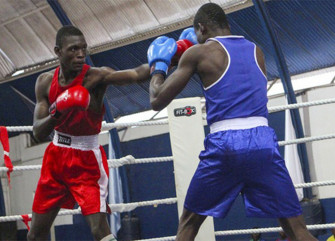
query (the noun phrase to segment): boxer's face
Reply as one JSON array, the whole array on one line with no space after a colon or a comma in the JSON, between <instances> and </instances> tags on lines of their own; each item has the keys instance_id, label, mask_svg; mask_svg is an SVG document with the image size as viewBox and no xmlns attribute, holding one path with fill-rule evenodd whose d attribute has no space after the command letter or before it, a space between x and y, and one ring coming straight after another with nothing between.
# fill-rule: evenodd
<instances>
[{"instance_id":1,"label":"boxer's face","mask_svg":"<svg viewBox=\"0 0 335 241\"><path fill-rule=\"evenodd\" d=\"M59 58L61 64L74 71L81 71L82 68L85 63L85 60L87 52L87 44L85 39L84 36L77 36L73 35L75 36L65 36L62 41L62 46L60 47L55 47L55 52Z\"/></svg>"}]
</instances>

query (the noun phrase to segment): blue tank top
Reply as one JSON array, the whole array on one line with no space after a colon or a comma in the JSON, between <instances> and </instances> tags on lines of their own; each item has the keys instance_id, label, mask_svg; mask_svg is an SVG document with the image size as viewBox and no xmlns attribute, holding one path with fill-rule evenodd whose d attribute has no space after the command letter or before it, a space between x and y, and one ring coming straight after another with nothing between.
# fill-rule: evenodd
<instances>
[{"instance_id":1,"label":"blue tank top","mask_svg":"<svg viewBox=\"0 0 335 241\"><path fill-rule=\"evenodd\" d=\"M216 41L223 47L228 55L228 64L227 68L220 78L211 85L204 89L204 95L206 99L207 119L208 125L223 120L228 119L250 117L259 116L267 118L268 116L267 103L267 80L260 68L257 62L256 53L256 45L241 36L226 36L208 39L207 41Z\"/></svg>"}]
</instances>

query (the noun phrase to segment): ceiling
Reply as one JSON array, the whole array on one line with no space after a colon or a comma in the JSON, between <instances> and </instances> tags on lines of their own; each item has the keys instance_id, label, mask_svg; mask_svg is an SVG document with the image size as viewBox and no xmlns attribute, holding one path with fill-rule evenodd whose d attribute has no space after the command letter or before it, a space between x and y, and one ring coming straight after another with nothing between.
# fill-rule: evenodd
<instances>
[{"instance_id":1,"label":"ceiling","mask_svg":"<svg viewBox=\"0 0 335 241\"><path fill-rule=\"evenodd\" d=\"M204 3L209 2L204 0L98 0L57 0L72 23L82 30L91 49L91 58L95 66L109 66L115 69L123 69L132 68L147 62L146 53L148 47L154 37L164 34L177 39L183 28L192 25L192 18L199 7ZM10 126L17 125L32 125L32 116L35 100L34 86L38 74L57 65L53 49L56 32L61 24L53 10L46 0L0 0L0 125ZM275 32L276 32L291 75L302 73L335 65L335 0L273 0L266 2ZM220 3L226 10L233 34L243 35L255 42L262 48L265 54L268 79L278 79L278 72L270 44L263 31L262 25L251 1L222 0L210 2ZM106 94L110 111L117 117L150 109L148 89L149 83L118 87L110 86ZM198 77L194 76L185 89L178 97L203 96ZM21 69L26 70L23 74L13 77L12 73Z\"/></svg>"},{"instance_id":2,"label":"ceiling","mask_svg":"<svg viewBox=\"0 0 335 241\"><path fill-rule=\"evenodd\" d=\"M9 80L11 75L17 70L22 69L32 70L28 67L39 70L44 66L55 65L56 56L53 50L55 42L55 36L57 31L62 25L55 12L58 6L62 9L71 23L82 30L91 49L92 54L128 44L134 42L178 29L191 24L190 19L201 5L209 1L203 0L81 0L0 0L0 50L0 80ZM221 4L224 8L243 7L250 5L247 0L218 0L213 2Z\"/></svg>"}]
</instances>

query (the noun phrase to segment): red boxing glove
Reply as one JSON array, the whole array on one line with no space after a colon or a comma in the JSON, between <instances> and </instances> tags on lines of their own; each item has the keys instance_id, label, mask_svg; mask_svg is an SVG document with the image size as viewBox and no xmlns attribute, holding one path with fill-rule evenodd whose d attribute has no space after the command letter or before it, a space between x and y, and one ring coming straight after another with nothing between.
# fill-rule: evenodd
<instances>
[{"instance_id":1,"label":"red boxing glove","mask_svg":"<svg viewBox=\"0 0 335 241\"><path fill-rule=\"evenodd\" d=\"M49 111L50 115L55 118L58 118L61 114L62 113L68 111L69 109L78 108L83 110L87 110L88 107L90 102L90 95L88 91L85 87L79 85L70 88L66 90L58 96L55 102L50 106Z\"/></svg>"},{"instance_id":2,"label":"red boxing glove","mask_svg":"<svg viewBox=\"0 0 335 241\"><path fill-rule=\"evenodd\" d=\"M171 61L171 65L174 66L178 64L179 60L184 52L189 48L193 46L194 45L190 40L186 39L181 39L176 42L177 44L177 50Z\"/></svg>"}]
</instances>

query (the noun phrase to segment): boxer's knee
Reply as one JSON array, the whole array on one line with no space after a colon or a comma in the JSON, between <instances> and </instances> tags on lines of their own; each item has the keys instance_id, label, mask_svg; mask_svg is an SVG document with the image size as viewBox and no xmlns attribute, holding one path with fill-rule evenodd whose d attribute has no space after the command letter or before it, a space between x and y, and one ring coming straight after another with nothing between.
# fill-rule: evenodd
<instances>
[{"instance_id":1,"label":"boxer's knee","mask_svg":"<svg viewBox=\"0 0 335 241\"><path fill-rule=\"evenodd\" d=\"M36 236L32 233L29 231L27 234L27 241L32 241L36 240Z\"/></svg>"},{"instance_id":2,"label":"boxer's knee","mask_svg":"<svg viewBox=\"0 0 335 241\"><path fill-rule=\"evenodd\" d=\"M90 226L91 232L95 240L100 240L109 235L110 233L109 224L108 226L107 218L105 213L97 213L93 214L85 216L85 218Z\"/></svg>"},{"instance_id":3,"label":"boxer's knee","mask_svg":"<svg viewBox=\"0 0 335 241\"><path fill-rule=\"evenodd\" d=\"M27 241L44 240L48 240L49 230L45 231L31 230L27 233Z\"/></svg>"}]
</instances>

